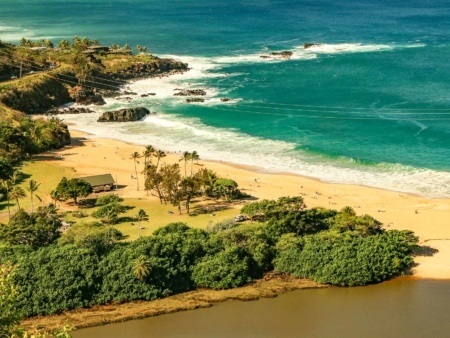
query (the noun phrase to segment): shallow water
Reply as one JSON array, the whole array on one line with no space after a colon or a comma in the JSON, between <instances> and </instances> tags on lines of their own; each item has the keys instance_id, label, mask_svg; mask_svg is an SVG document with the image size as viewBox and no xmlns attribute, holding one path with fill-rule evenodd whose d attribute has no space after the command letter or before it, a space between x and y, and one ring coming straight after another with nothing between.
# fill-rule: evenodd
<instances>
[{"instance_id":1,"label":"shallow water","mask_svg":"<svg viewBox=\"0 0 450 338\"><path fill-rule=\"evenodd\" d=\"M233 301L217 304L210 308L201 309L92 328L84 329L74 332L74 338L113 337L356 337L449 337L450 323L447 318L450 311L450 281L398 279L385 283L365 287L300 290L281 295L276 298L247 302Z\"/></svg>"}]
</instances>

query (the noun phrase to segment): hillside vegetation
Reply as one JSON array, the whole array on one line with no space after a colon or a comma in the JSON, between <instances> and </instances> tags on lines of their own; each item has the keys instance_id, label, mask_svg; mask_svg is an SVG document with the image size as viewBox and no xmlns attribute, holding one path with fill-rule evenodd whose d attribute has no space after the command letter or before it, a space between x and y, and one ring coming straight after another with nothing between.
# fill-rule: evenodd
<instances>
[{"instance_id":1,"label":"hillside vegetation","mask_svg":"<svg viewBox=\"0 0 450 338\"><path fill-rule=\"evenodd\" d=\"M113 95L124 85L126 80L170 74L174 72L182 72L188 69L186 64L172 59L164 59L145 53L146 47L137 46L141 53L134 55L129 46L100 46L98 41L85 38L74 37L72 42L61 40L56 48L51 41L45 40L34 42L22 38L20 45L0 43L0 104L6 109L0 109L1 116L4 120L7 108L30 114L41 114L70 101L76 101L80 99L78 94L80 90L72 90L75 86L83 89L82 97L98 95Z\"/></svg>"}]
</instances>

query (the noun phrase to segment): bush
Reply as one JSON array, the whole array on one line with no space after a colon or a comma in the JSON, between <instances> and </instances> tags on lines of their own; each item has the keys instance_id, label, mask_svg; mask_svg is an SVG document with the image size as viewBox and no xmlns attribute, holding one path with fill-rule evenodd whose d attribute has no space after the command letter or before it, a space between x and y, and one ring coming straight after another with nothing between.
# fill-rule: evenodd
<instances>
[{"instance_id":1,"label":"bush","mask_svg":"<svg viewBox=\"0 0 450 338\"><path fill-rule=\"evenodd\" d=\"M401 231L394 230L370 236L362 237L353 232L338 234L328 232L297 239L291 235L283 236L277 245L277 256L275 260L275 269L298 277L309 278L317 282L342 286L349 286L364 285L379 282L398 275L411 267L413 260L410 255L419 240L409 231Z\"/></svg>"},{"instance_id":2,"label":"bush","mask_svg":"<svg viewBox=\"0 0 450 338\"><path fill-rule=\"evenodd\" d=\"M239 226L239 224L233 219L235 218L229 218L224 220L223 220L212 225L208 225L206 229L208 231L213 233L217 233L231 229Z\"/></svg>"},{"instance_id":3,"label":"bush","mask_svg":"<svg viewBox=\"0 0 450 338\"><path fill-rule=\"evenodd\" d=\"M98 206L103 206L116 202L118 203L123 201L123 197L122 199L120 196L113 194L109 194L101 196L97 199L95 205Z\"/></svg>"},{"instance_id":4,"label":"bush","mask_svg":"<svg viewBox=\"0 0 450 338\"><path fill-rule=\"evenodd\" d=\"M113 246L113 244L120 240L123 236L119 230L111 227L106 227L99 223L89 223L85 224L81 224L73 225L62 235L58 242L61 245L66 245L73 244L77 246L89 249L97 253L101 253L106 251Z\"/></svg>"},{"instance_id":5,"label":"bush","mask_svg":"<svg viewBox=\"0 0 450 338\"><path fill-rule=\"evenodd\" d=\"M226 289L241 286L247 284L252 280L250 275L249 262L249 258L242 248L235 246L222 251L215 255L208 255L194 267L192 276L196 284L201 287L206 287L214 289Z\"/></svg>"}]
</instances>

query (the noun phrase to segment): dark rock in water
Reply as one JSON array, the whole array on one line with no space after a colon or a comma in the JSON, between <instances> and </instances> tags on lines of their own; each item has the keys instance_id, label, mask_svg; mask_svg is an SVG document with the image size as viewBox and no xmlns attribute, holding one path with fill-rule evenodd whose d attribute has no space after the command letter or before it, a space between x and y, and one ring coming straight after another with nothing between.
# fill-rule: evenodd
<instances>
[{"instance_id":1,"label":"dark rock in water","mask_svg":"<svg viewBox=\"0 0 450 338\"><path fill-rule=\"evenodd\" d=\"M230 101L230 98L221 98L220 100L223 102L227 102Z\"/></svg>"},{"instance_id":2,"label":"dark rock in water","mask_svg":"<svg viewBox=\"0 0 450 338\"><path fill-rule=\"evenodd\" d=\"M137 95L137 93L129 91L125 90L127 91L125 91L121 94L126 95Z\"/></svg>"},{"instance_id":3,"label":"dark rock in water","mask_svg":"<svg viewBox=\"0 0 450 338\"><path fill-rule=\"evenodd\" d=\"M146 93L139 95L142 97L154 96L157 94L155 93Z\"/></svg>"},{"instance_id":4,"label":"dark rock in water","mask_svg":"<svg viewBox=\"0 0 450 338\"><path fill-rule=\"evenodd\" d=\"M304 43L303 46L304 49L306 49L317 46L317 47L322 46L322 44L314 43Z\"/></svg>"},{"instance_id":5,"label":"dark rock in water","mask_svg":"<svg viewBox=\"0 0 450 338\"><path fill-rule=\"evenodd\" d=\"M261 55L260 58L265 59L290 59L293 54L293 52L289 51L283 51L279 52L272 52L268 55Z\"/></svg>"},{"instance_id":6,"label":"dark rock in water","mask_svg":"<svg viewBox=\"0 0 450 338\"><path fill-rule=\"evenodd\" d=\"M293 52L289 51L284 51L280 52L273 52L269 54L272 56L273 56L285 58L290 58L293 54Z\"/></svg>"},{"instance_id":7,"label":"dark rock in water","mask_svg":"<svg viewBox=\"0 0 450 338\"><path fill-rule=\"evenodd\" d=\"M100 122L125 122L136 121L140 120L146 116L150 114L150 112L147 108L141 107L137 107L135 108L122 109L115 111L109 111L104 113L97 121Z\"/></svg>"},{"instance_id":8,"label":"dark rock in water","mask_svg":"<svg viewBox=\"0 0 450 338\"><path fill-rule=\"evenodd\" d=\"M190 103L200 102L204 102L206 100L202 98L189 98L185 100L185 102Z\"/></svg>"},{"instance_id":9,"label":"dark rock in water","mask_svg":"<svg viewBox=\"0 0 450 338\"><path fill-rule=\"evenodd\" d=\"M173 95L175 96L205 96L207 92L201 89L174 89L175 91L179 91Z\"/></svg>"}]
</instances>

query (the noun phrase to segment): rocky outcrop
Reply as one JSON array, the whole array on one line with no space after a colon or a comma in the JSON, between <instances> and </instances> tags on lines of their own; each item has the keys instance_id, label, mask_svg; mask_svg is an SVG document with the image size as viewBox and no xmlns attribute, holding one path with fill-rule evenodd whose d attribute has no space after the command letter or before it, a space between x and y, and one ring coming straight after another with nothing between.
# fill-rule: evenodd
<instances>
[{"instance_id":1,"label":"rocky outcrop","mask_svg":"<svg viewBox=\"0 0 450 338\"><path fill-rule=\"evenodd\" d=\"M147 108L141 107L131 108L105 112L97 121L100 122L124 122L137 121L142 119L146 116L150 114L150 112Z\"/></svg>"},{"instance_id":2,"label":"rocky outcrop","mask_svg":"<svg viewBox=\"0 0 450 338\"><path fill-rule=\"evenodd\" d=\"M88 105L92 104L97 105L102 105L106 104L106 103L101 95L93 91L80 86L76 86L70 89L70 91L71 98L78 104L84 105Z\"/></svg>"},{"instance_id":3,"label":"rocky outcrop","mask_svg":"<svg viewBox=\"0 0 450 338\"><path fill-rule=\"evenodd\" d=\"M189 69L187 64L182 62L171 59L163 59L156 57L149 61L134 63L123 69L118 69L112 74L114 79L136 79L160 76L168 76L173 74L182 73Z\"/></svg>"},{"instance_id":4,"label":"rocky outcrop","mask_svg":"<svg viewBox=\"0 0 450 338\"><path fill-rule=\"evenodd\" d=\"M318 47L322 46L322 44L314 43L304 43L303 46L304 49L307 49L313 47Z\"/></svg>"},{"instance_id":5,"label":"rocky outcrop","mask_svg":"<svg viewBox=\"0 0 450 338\"><path fill-rule=\"evenodd\" d=\"M288 51L282 51L280 52L272 52L268 55L261 55L260 58L265 59L289 59L292 57L293 53L294 52Z\"/></svg>"},{"instance_id":6,"label":"rocky outcrop","mask_svg":"<svg viewBox=\"0 0 450 338\"><path fill-rule=\"evenodd\" d=\"M174 96L205 96L207 92L202 89L175 89L173 90L178 92L174 93Z\"/></svg>"},{"instance_id":7,"label":"rocky outcrop","mask_svg":"<svg viewBox=\"0 0 450 338\"><path fill-rule=\"evenodd\" d=\"M95 111L88 109L90 108L78 107L69 107L67 108L60 109L56 108L51 109L46 112L46 115L69 114L78 114L91 113L95 113Z\"/></svg>"},{"instance_id":8,"label":"rocky outcrop","mask_svg":"<svg viewBox=\"0 0 450 338\"><path fill-rule=\"evenodd\" d=\"M184 101L187 103L201 103L205 101L205 99L201 98L189 98Z\"/></svg>"},{"instance_id":9,"label":"rocky outcrop","mask_svg":"<svg viewBox=\"0 0 450 338\"><path fill-rule=\"evenodd\" d=\"M293 53L294 52L288 51L283 51L281 52L273 52L269 54L272 56L277 57L284 58L288 59L292 57Z\"/></svg>"}]
</instances>

